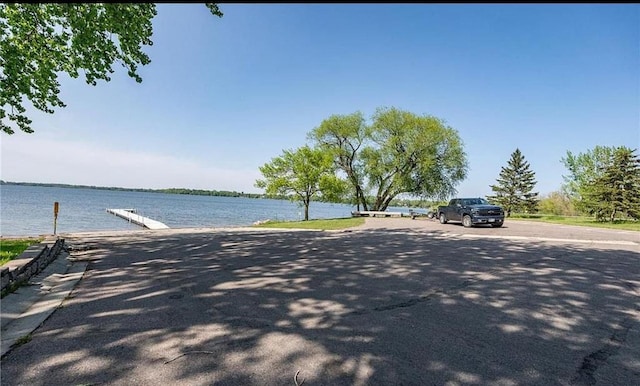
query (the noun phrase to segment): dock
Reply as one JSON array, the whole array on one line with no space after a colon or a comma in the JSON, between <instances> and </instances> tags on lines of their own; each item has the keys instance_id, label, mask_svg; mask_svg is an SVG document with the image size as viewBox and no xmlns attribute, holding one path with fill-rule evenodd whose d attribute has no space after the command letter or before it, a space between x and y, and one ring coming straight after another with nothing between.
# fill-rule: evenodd
<instances>
[{"instance_id":1,"label":"dock","mask_svg":"<svg viewBox=\"0 0 640 386\"><path fill-rule=\"evenodd\" d=\"M106 209L107 212L115 215L137 225L153 230L162 229L169 229L168 226L160 222L137 214L135 209Z\"/></svg>"}]
</instances>

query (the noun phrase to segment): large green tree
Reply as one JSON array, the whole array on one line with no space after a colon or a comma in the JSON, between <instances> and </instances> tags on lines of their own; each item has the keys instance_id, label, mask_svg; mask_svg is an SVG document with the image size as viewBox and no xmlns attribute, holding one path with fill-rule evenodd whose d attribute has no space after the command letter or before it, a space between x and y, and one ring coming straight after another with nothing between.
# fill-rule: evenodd
<instances>
[{"instance_id":1,"label":"large green tree","mask_svg":"<svg viewBox=\"0 0 640 386\"><path fill-rule=\"evenodd\" d=\"M331 153L339 169L346 174L356 200L366 210L384 211L395 197L402 194L441 199L455 193L455 186L466 177L467 161L462 142L456 130L446 125L442 120L428 115L420 116L410 112L395 108L378 108L371 118L372 123L368 126L360 112L349 115L332 116L311 132L310 137L322 148Z\"/></svg>"},{"instance_id":2,"label":"large green tree","mask_svg":"<svg viewBox=\"0 0 640 386\"><path fill-rule=\"evenodd\" d=\"M538 192L532 192L537 181L535 181L535 174L530 168L529 162L525 160L524 156L517 147L510 158L506 167L502 167L495 185L490 186L495 195L487 196L488 200L493 203L502 206L509 218L512 211L518 212L522 211L532 213L537 210L538 197Z\"/></svg>"},{"instance_id":3,"label":"large green tree","mask_svg":"<svg viewBox=\"0 0 640 386\"><path fill-rule=\"evenodd\" d=\"M398 195L405 193L423 197L442 199L455 193L457 184L466 177L467 161L462 142L457 131L447 125L440 119L427 115L420 116L407 111L395 108L378 108L372 117L371 136L374 145L363 149L362 156L368 180L368 185L374 195L373 210L386 210L392 199Z\"/></svg>"},{"instance_id":4,"label":"large green tree","mask_svg":"<svg viewBox=\"0 0 640 386\"><path fill-rule=\"evenodd\" d=\"M635 150L624 147L619 147L614 151L611 163L601 168L603 172L584 188L586 208L589 213L595 215L596 219L614 221L618 212L636 219L640 218L640 159L634 154Z\"/></svg>"},{"instance_id":5,"label":"large green tree","mask_svg":"<svg viewBox=\"0 0 640 386\"><path fill-rule=\"evenodd\" d=\"M357 112L349 115L333 115L326 119L316 128L309 133L308 137L323 149L330 153L333 158L338 169L344 173L352 188L353 199L352 203L356 204L359 211L362 204L364 210L368 210L365 192L363 186L365 176L365 172L362 161L359 157L359 153L368 139L370 130L362 113Z\"/></svg>"},{"instance_id":6,"label":"large green tree","mask_svg":"<svg viewBox=\"0 0 640 386\"><path fill-rule=\"evenodd\" d=\"M563 191L570 197L575 207L580 211L584 213L590 213L593 206L598 203L591 201L592 195L588 194L589 189L597 179L601 177L608 166L612 164L614 154L619 147L597 145L592 149L577 154L567 151L566 156L560 159L568 171L568 175L563 175L564 183L562 187Z\"/></svg>"},{"instance_id":7,"label":"large green tree","mask_svg":"<svg viewBox=\"0 0 640 386\"><path fill-rule=\"evenodd\" d=\"M52 114L55 107L65 107L64 103L58 96L60 92L59 74L64 73L75 79L83 72L86 83L95 86L99 80L110 82L114 62L122 65L130 76L138 82L142 81L137 71L139 65L150 64L150 58L143 51L143 47L152 45L152 20L156 13L156 5L151 3L1 3L0 8L0 130L11 135L16 127L25 132L33 133L32 120L28 118L25 98L35 109ZM219 17L224 16L215 3L206 3L211 13Z\"/></svg>"},{"instance_id":8,"label":"large green tree","mask_svg":"<svg viewBox=\"0 0 640 386\"><path fill-rule=\"evenodd\" d=\"M267 194L288 196L291 200L300 202L304 207L304 220L309 220L309 206L312 200L338 201L344 193L345 187L344 181L340 180L335 173L335 165L330 153L320 149L304 146L296 150L284 150L282 155L273 159L259 168L264 178L256 181L255 186L264 189Z\"/></svg>"}]
</instances>

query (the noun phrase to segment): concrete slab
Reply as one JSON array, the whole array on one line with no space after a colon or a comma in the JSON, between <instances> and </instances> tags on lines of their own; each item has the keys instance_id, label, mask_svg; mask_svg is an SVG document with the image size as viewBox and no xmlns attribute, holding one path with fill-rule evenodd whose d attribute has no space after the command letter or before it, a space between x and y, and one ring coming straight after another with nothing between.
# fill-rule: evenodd
<instances>
[{"instance_id":1,"label":"concrete slab","mask_svg":"<svg viewBox=\"0 0 640 386\"><path fill-rule=\"evenodd\" d=\"M0 300L1 340L0 356L4 356L11 348L17 342L30 334L48 318L62 302L81 278L87 266L86 262L74 262L67 259L68 254L62 251L59 256L46 267L42 272L35 276L25 285Z\"/></svg>"}]
</instances>

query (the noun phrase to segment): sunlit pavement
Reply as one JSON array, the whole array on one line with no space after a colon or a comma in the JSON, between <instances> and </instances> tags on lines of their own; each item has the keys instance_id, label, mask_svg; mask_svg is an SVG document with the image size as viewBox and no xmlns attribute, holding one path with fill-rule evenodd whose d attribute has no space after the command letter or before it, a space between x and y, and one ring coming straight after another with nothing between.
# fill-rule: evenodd
<instances>
[{"instance_id":1,"label":"sunlit pavement","mask_svg":"<svg viewBox=\"0 0 640 386\"><path fill-rule=\"evenodd\" d=\"M66 235L67 242L80 247L73 257L89 262L85 276L58 310L32 334L31 341L12 350L1 362L2 385L59 385L96 384L137 385L294 385L294 374L306 385L640 385L640 250L638 233L506 221L504 228L470 228L420 219L368 219L366 225L346 231L280 231L253 229L201 229Z\"/></svg>"}]
</instances>

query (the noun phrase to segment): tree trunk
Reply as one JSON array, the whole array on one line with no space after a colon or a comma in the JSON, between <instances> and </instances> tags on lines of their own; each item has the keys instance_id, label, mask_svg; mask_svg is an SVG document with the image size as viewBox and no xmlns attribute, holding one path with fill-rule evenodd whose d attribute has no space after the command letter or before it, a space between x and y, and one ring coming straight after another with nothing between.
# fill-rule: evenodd
<instances>
[{"instance_id":1,"label":"tree trunk","mask_svg":"<svg viewBox=\"0 0 640 386\"><path fill-rule=\"evenodd\" d=\"M360 193L360 194L362 206L364 211L368 211L368 205L364 196L363 192Z\"/></svg>"},{"instance_id":2,"label":"tree trunk","mask_svg":"<svg viewBox=\"0 0 640 386\"><path fill-rule=\"evenodd\" d=\"M385 185L391 178L391 176L388 176L381 181L376 197L375 207L371 210L378 211L383 211L388 206L388 204L395 195L392 195L391 191L392 187L390 183L386 188Z\"/></svg>"},{"instance_id":3,"label":"tree trunk","mask_svg":"<svg viewBox=\"0 0 640 386\"><path fill-rule=\"evenodd\" d=\"M385 211L388 207L394 196L388 196L382 203L379 210L381 211Z\"/></svg>"},{"instance_id":4,"label":"tree trunk","mask_svg":"<svg viewBox=\"0 0 640 386\"><path fill-rule=\"evenodd\" d=\"M309 219L309 201L305 201L304 203L305 207L304 221L308 221Z\"/></svg>"},{"instance_id":5,"label":"tree trunk","mask_svg":"<svg viewBox=\"0 0 640 386\"><path fill-rule=\"evenodd\" d=\"M614 209L611 214L610 218L610 222L612 222L613 223L615 219L615 214L616 216L617 211L618 210Z\"/></svg>"},{"instance_id":6,"label":"tree trunk","mask_svg":"<svg viewBox=\"0 0 640 386\"><path fill-rule=\"evenodd\" d=\"M364 193L359 185L357 185L356 188L358 202L362 204L363 210L366 211L368 210L365 195L364 197Z\"/></svg>"},{"instance_id":7,"label":"tree trunk","mask_svg":"<svg viewBox=\"0 0 640 386\"><path fill-rule=\"evenodd\" d=\"M358 212L360 207L359 206L361 202L364 211L368 211L367 206L366 200L364 196L364 194L356 176L353 172L352 170L348 170L347 173L348 177L351 181L356 190L356 202L358 206Z\"/></svg>"}]
</instances>

